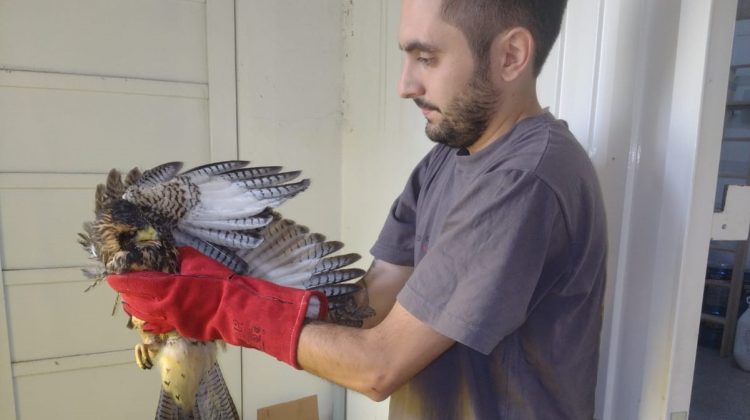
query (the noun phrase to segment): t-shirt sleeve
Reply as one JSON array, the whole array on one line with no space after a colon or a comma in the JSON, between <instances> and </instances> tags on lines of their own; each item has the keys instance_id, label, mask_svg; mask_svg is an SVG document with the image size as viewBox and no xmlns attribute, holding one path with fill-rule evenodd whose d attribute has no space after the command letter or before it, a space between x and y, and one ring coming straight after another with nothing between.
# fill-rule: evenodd
<instances>
[{"instance_id":1,"label":"t-shirt sleeve","mask_svg":"<svg viewBox=\"0 0 750 420\"><path fill-rule=\"evenodd\" d=\"M519 327L525 320L550 248L562 242L552 236L560 236L562 223L559 204L553 191L532 173L517 171L484 174L472 184L451 210L440 234L431 244L427 252L398 296L398 301L410 313L442 334L484 354L489 354L501 339Z\"/></svg>"},{"instance_id":2,"label":"t-shirt sleeve","mask_svg":"<svg viewBox=\"0 0 750 420\"><path fill-rule=\"evenodd\" d=\"M416 226L416 211L419 195L427 174L430 162L437 149L434 149L424 157L412 172L400 196L395 200L390 209L384 225L377 240L369 252L376 258L396 265L409 266L414 266L414 241Z\"/></svg>"}]
</instances>

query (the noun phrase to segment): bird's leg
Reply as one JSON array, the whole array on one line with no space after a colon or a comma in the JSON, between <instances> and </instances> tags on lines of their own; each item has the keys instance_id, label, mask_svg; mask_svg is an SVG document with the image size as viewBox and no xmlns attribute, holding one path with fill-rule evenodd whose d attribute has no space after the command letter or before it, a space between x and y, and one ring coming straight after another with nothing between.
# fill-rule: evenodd
<instances>
[{"instance_id":1,"label":"bird's leg","mask_svg":"<svg viewBox=\"0 0 750 420\"><path fill-rule=\"evenodd\" d=\"M157 355L163 343L163 340L161 336L157 334L152 334L145 331L142 328L145 322L132 316L130 323L134 329L136 329L141 337L141 343L137 344L134 349L136 364L142 369L151 369L153 366L153 361Z\"/></svg>"}]
</instances>

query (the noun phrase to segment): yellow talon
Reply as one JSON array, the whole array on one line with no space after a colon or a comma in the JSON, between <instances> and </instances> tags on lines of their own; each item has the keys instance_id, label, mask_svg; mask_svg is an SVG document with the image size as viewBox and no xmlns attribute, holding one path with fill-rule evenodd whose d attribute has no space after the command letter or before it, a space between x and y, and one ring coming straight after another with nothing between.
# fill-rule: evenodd
<instances>
[{"instance_id":1,"label":"yellow talon","mask_svg":"<svg viewBox=\"0 0 750 420\"><path fill-rule=\"evenodd\" d=\"M153 366L153 362L152 362L149 349L147 345L142 343L140 343L135 346L135 357L136 363L140 369L151 369Z\"/></svg>"}]
</instances>

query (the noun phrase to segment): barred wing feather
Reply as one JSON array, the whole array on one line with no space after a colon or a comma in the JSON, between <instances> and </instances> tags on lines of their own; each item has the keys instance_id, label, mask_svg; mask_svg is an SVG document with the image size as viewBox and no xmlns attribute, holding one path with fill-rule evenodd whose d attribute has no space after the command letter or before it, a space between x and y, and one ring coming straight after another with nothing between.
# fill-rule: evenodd
<instances>
[{"instance_id":1,"label":"barred wing feather","mask_svg":"<svg viewBox=\"0 0 750 420\"><path fill-rule=\"evenodd\" d=\"M248 161L223 161L200 166L180 173L182 163L172 161L140 173L136 168L128 174L123 186L118 172L110 194L124 190L123 198L139 206L149 218L166 226L178 245L191 246L208 256L217 260L236 272L261 278L286 286L321 291L328 297L330 309L335 310L351 306L354 293L360 289L350 282L363 275L365 271L346 267L360 259L358 254L333 255L344 246L338 241L327 241L324 236L283 217L272 210L309 187L309 179L296 180L301 171L283 172L281 166L247 167ZM359 324L358 319L369 315L366 310L355 315L353 325ZM311 304L308 316L314 318L320 309Z\"/></svg>"},{"instance_id":2,"label":"barred wing feather","mask_svg":"<svg viewBox=\"0 0 750 420\"><path fill-rule=\"evenodd\" d=\"M354 294L360 290L360 286L348 282L364 275L364 270L353 268L344 268L361 259L358 254L331 255L343 247L342 242L328 241L321 233L309 233L309 229L275 213L274 219L264 231L262 244L254 249L244 250L238 254L248 263L248 275L266 279L284 286L320 291L328 297L330 311L339 312L338 318L347 319L347 325L360 326L365 318L373 314L369 309L358 307L354 301ZM307 318L316 318L320 310L316 301L311 301L307 314Z\"/></svg>"},{"instance_id":3,"label":"barred wing feather","mask_svg":"<svg viewBox=\"0 0 750 420\"><path fill-rule=\"evenodd\" d=\"M226 247L239 249L256 247L259 243L258 231L272 221L268 210L274 208L303 191L309 186L309 180L290 182L300 175L299 171L280 173L281 167L244 168L248 161L226 161L204 165L179 173L182 162L170 162L145 171L141 176L137 168L128 173L125 190L121 197L139 206L153 220L157 220L167 225L181 239L177 245L190 245L196 239Z\"/></svg>"}]
</instances>

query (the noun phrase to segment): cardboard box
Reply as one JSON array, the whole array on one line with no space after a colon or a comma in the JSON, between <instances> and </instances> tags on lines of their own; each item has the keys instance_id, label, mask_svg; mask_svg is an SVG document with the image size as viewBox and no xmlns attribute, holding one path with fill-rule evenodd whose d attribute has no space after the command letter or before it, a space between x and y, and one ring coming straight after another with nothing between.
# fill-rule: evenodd
<instances>
[{"instance_id":1,"label":"cardboard box","mask_svg":"<svg viewBox=\"0 0 750 420\"><path fill-rule=\"evenodd\" d=\"M257 420L319 420L318 411L317 396L313 395L305 398L278 404L258 409L257 416Z\"/></svg>"}]
</instances>

